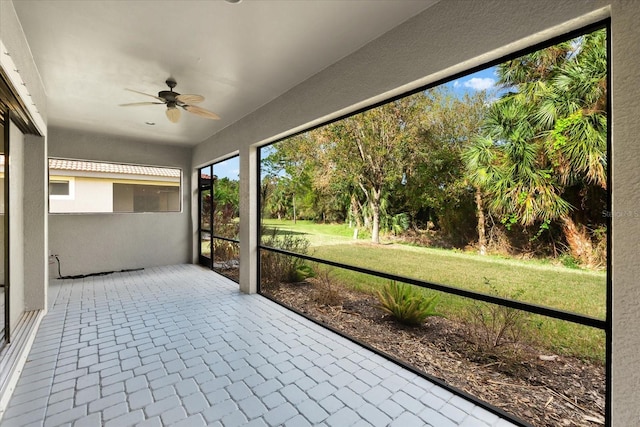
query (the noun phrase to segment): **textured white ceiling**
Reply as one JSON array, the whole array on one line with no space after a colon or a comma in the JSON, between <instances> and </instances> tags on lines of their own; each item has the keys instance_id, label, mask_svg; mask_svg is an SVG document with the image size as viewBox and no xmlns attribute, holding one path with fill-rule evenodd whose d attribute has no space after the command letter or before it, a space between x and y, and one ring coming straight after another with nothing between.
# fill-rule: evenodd
<instances>
[{"instance_id":1,"label":"textured white ceiling","mask_svg":"<svg viewBox=\"0 0 640 427\"><path fill-rule=\"evenodd\" d=\"M161 143L194 145L202 141L433 4L439 0L245 0L236 5L221 1L36 1L16 0L14 4L42 78L47 94L49 125L131 137ZM178 81L176 92L202 94L206 99L200 106L218 113L222 119L214 122L183 111L180 123L172 124L165 118L165 106L121 107L117 104L154 100L123 89L128 88L152 94L168 89L164 82L170 75Z\"/></svg>"}]
</instances>

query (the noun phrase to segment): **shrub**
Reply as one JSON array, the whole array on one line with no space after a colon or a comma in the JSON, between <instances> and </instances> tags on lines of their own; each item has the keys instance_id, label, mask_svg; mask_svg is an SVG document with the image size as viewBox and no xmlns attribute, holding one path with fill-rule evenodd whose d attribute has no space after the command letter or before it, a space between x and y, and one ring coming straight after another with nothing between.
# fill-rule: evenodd
<instances>
[{"instance_id":1,"label":"shrub","mask_svg":"<svg viewBox=\"0 0 640 427\"><path fill-rule=\"evenodd\" d=\"M224 261L235 260L239 259L239 249L236 243L220 239L213 238L210 244L213 246L213 255L216 261Z\"/></svg>"},{"instance_id":2,"label":"shrub","mask_svg":"<svg viewBox=\"0 0 640 427\"><path fill-rule=\"evenodd\" d=\"M283 282L290 283L302 281L313 275L313 270L300 258L268 251L262 251L260 259L261 264L261 268L260 272L262 285L266 288L276 286ZM279 235L278 229L272 229L262 234L262 244L268 246L292 252L303 254L307 254L310 242L305 237L298 237L288 234Z\"/></svg>"},{"instance_id":3,"label":"shrub","mask_svg":"<svg viewBox=\"0 0 640 427\"><path fill-rule=\"evenodd\" d=\"M317 269L315 276L307 279L308 282L314 285L311 298L318 304L330 306L338 306L342 304L343 298L340 292L340 287L331 274L332 270L327 267Z\"/></svg>"},{"instance_id":4,"label":"shrub","mask_svg":"<svg viewBox=\"0 0 640 427\"><path fill-rule=\"evenodd\" d=\"M469 309L471 326L467 330L471 342L475 344L482 353L506 356L510 355L517 359L520 348L521 341L524 335L529 317L527 313L520 310L499 305L480 302L475 302ZM523 290L518 290L508 295L504 295L485 277L485 283L490 289L492 294L511 299L518 299L522 294Z\"/></svg>"},{"instance_id":5,"label":"shrub","mask_svg":"<svg viewBox=\"0 0 640 427\"><path fill-rule=\"evenodd\" d=\"M377 292L378 298L380 303L379 307L383 310L391 315L398 321L403 324L413 326L421 325L428 316L440 316L435 310L438 300L438 295L426 299L418 290L409 285L399 283L392 281L384 287L382 291Z\"/></svg>"}]
</instances>

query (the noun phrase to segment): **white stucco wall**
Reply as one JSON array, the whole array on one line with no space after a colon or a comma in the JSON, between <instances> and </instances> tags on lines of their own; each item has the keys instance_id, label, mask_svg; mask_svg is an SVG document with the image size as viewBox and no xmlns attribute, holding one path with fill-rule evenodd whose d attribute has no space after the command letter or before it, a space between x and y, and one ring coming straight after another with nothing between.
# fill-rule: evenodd
<instances>
[{"instance_id":1,"label":"white stucco wall","mask_svg":"<svg viewBox=\"0 0 640 427\"><path fill-rule=\"evenodd\" d=\"M24 294L24 300L25 310L46 310L47 306L48 278L48 236L47 199L48 178L47 169L48 161L45 137L26 135L24 141L24 192L23 207L25 215L24 220L24 281L25 285Z\"/></svg>"},{"instance_id":2,"label":"white stucco wall","mask_svg":"<svg viewBox=\"0 0 640 427\"><path fill-rule=\"evenodd\" d=\"M444 0L290 90L196 147L193 154L193 166L199 166L239 149L241 158L241 229L242 253L241 290L250 291L255 289L254 263L245 263L245 256L255 257L255 240L246 239L257 215L255 185L246 182L254 175L253 146L259 145L410 89L435 81L609 17L612 23L611 80L612 106L612 150L611 154L613 211L626 215L614 216L612 228L611 276L613 280L613 327L612 402L613 426L620 427L640 425L640 407L637 396L640 385L640 309L640 287L636 283L640 273L640 264L637 259L640 248L640 175L637 171L640 160L640 145L636 142L640 131L640 94L638 90L638 70L640 63L640 2L632 0L597 1L593 0L506 0L486 1Z\"/></svg>"},{"instance_id":3,"label":"white stucco wall","mask_svg":"<svg viewBox=\"0 0 640 427\"><path fill-rule=\"evenodd\" d=\"M113 185L111 181L98 179L92 179L74 178L70 184L73 188L73 194L72 198L60 198L50 197L49 206L49 211L52 213L66 212L67 213L82 213L113 212Z\"/></svg>"},{"instance_id":4,"label":"white stucco wall","mask_svg":"<svg viewBox=\"0 0 640 427\"><path fill-rule=\"evenodd\" d=\"M9 126L10 150L9 173L10 186L9 205L8 211L10 220L9 235L9 246L10 258L9 262L10 282L10 327L14 329L25 307L24 300L25 283L24 278L24 208L23 204L24 192L24 136L11 121Z\"/></svg>"},{"instance_id":5,"label":"white stucco wall","mask_svg":"<svg viewBox=\"0 0 640 427\"><path fill-rule=\"evenodd\" d=\"M190 178L186 172L183 184L183 212L161 213L105 213L83 214L49 214L49 249L60 258L62 275L73 275L190 262L192 242L190 232ZM48 145L50 157L174 167L187 171L191 168L189 148L151 144L102 135L51 128L48 133ZM50 277L57 277L57 268L53 265L50 269Z\"/></svg>"}]
</instances>

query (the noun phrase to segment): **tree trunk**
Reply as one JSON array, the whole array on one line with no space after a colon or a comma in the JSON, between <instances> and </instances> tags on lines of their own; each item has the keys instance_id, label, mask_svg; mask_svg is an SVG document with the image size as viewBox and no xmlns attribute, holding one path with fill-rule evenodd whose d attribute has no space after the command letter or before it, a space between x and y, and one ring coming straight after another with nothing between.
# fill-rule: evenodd
<instances>
[{"instance_id":1,"label":"tree trunk","mask_svg":"<svg viewBox=\"0 0 640 427\"><path fill-rule=\"evenodd\" d=\"M295 192L292 197L293 213L293 223L295 224L297 223L296 210L296 203Z\"/></svg>"},{"instance_id":2,"label":"tree trunk","mask_svg":"<svg viewBox=\"0 0 640 427\"><path fill-rule=\"evenodd\" d=\"M380 200L381 190L372 189L373 196L370 203L372 211L372 242L378 244L380 243L379 237L380 215Z\"/></svg>"},{"instance_id":3,"label":"tree trunk","mask_svg":"<svg viewBox=\"0 0 640 427\"><path fill-rule=\"evenodd\" d=\"M561 218L562 229L570 249L571 255L583 265L587 267L594 267L593 252L593 248L591 240L583 226L576 224L570 216L566 215Z\"/></svg>"},{"instance_id":4,"label":"tree trunk","mask_svg":"<svg viewBox=\"0 0 640 427\"><path fill-rule=\"evenodd\" d=\"M482 194L480 188L476 187L475 199L476 205L477 226L478 236L478 243L479 251L480 255L486 255L486 241L485 218L483 204Z\"/></svg>"},{"instance_id":5,"label":"tree trunk","mask_svg":"<svg viewBox=\"0 0 640 427\"><path fill-rule=\"evenodd\" d=\"M352 193L351 198L351 206L352 216L355 220L356 226L358 229L362 228L361 216L360 212L359 205L355 197Z\"/></svg>"}]
</instances>

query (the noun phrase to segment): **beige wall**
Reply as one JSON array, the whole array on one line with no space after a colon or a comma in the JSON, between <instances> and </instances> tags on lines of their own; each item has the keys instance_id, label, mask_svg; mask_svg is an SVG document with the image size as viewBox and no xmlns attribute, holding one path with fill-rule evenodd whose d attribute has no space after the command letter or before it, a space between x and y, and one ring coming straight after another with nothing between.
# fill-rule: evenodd
<instances>
[{"instance_id":1,"label":"beige wall","mask_svg":"<svg viewBox=\"0 0 640 427\"><path fill-rule=\"evenodd\" d=\"M10 126L10 151L9 172L10 188L8 213L10 218L9 237L9 243L10 259L9 263L10 283L10 325L13 330L25 308L24 299L24 291L25 287L24 274L24 208L23 204L24 192L24 136L11 121Z\"/></svg>"},{"instance_id":2,"label":"beige wall","mask_svg":"<svg viewBox=\"0 0 640 427\"><path fill-rule=\"evenodd\" d=\"M189 193L190 183L189 174L185 173L182 196L183 212L159 213L103 213L63 215L65 214L49 214L49 249L60 258L62 275L72 275L191 262L190 214ZM176 167L186 171L191 169L191 152L189 148L150 144L121 138L54 128L50 128L48 135L49 156L53 157L170 167ZM50 269L49 277L58 277L55 266Z\"/></svg>"},{"instance_id":3,"label":"beige wall","mask_svg":"<svg viewBox=\"0 0 640 427\"><path fill-rule=\"evenodd\" d=\"M48 163L46 138L27 134L24 141L24 196L23 204L25 216L24 221L24 281L25 285L24 300L26 310L46 309L47 305L48 277L48 223L47 219L48 203L48 178L47 167Z\"/></svg>"},{"instance_id":4,"label":"beige wall","mask_svg":"<svg viewBox=\"0 0 640 427\"><path fill-rule=\"evenodd\" d=\"M64 212L71 213L80 213L113 212L113 185L111 181L100 179L92 179L73 177L73 185L73 198L66 199L50 197L49 204L49 211L52 213Z\"/></svg>"},{"instance_id":5,"label":"beige wall","mask_svg":"<svg viewBox=\"0 0 640 427\"><path fill-rule=\"evenodd\" d=\"M193 166L199 166L239 150L241 158L241 268L241 290L255 290L255 239L251 238L257 212L255 189L255 147L280 137L405 91L446 77L608 17L612 23L611 79L612 143L611 162L613 179L611 184L614 214L612 230L611 276L613 280L613 389L613 426L620 427L640 425L640 407L637 396L640 389L640 287L636 284L640 273L638 258L640 251L640 172L640 145L637 141L640 130L640 94L638 88L640 57L640 2L633 0L594 1L590 0L503 0L489 1L443 0L435 5L302 83L199 145L194 149Z\"/></svg>"}]
</instances>

